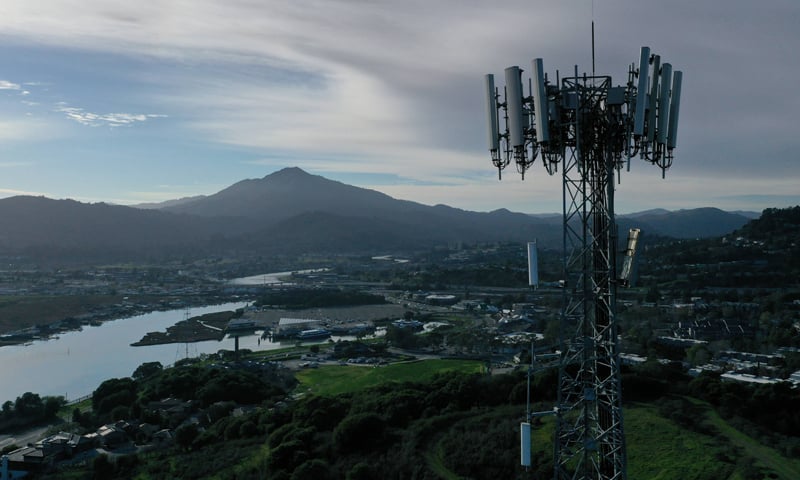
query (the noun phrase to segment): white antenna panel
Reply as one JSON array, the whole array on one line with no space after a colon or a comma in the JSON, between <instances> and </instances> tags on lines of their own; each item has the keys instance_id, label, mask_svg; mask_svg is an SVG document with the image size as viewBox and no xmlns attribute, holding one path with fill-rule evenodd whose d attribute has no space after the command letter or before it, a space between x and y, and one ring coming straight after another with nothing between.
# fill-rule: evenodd
<instances>
[{"instance_id":1,"label":"white antenna panel","mask_svg":"<svg viewBox=\"0 0 800 480\"><path fill-rule=\"evenodd\" d=\"M537 126L537 140L540 144L549 142L549 122L548 115L549 111L542 58L536 58L532 63L533 94L534 108Z\"/></svg>"},{"instance_id":2,"label":"white antenna panel","mask_svg":"<svg viewBox=\"0 0 800 480\"><path fill-rule=\"evenodd\" d=\"M669 111L669 103L670 89L672 81L672 67L670 63L664 63L662 67L661 76L660 94L658 100L658 117L657 142L661 144L666 144L667 140L667 135Z\"/></svg>"},{"instance_id":3,"label":"white antenna panel","mask_svg":"<svg viewBox=\"0 0 800 480\"><path fill-rule=\"evenodd\" d=\"M645 115L647 103L647 88L649 69L650 48L645 46L641 48L641 53L639 65L639 72L634 120L634 128L633 132L635 136L640 136L644 134L644 129Z\"/></svg>"},{"instance_id":4,"label":"white antenna panel","mask_svg":"<svg viewBox=\"0 0 800 480\"><path fill-rule=\"evenodd\" d=\"M508 118L509 140L512 147L524 146L523 122L522 107L522 95L521 72L519 66L513 66L505 69L505 77L507 93L506 97Z\"/></svg>"},{"instance_id":5,"label":"white antenna panel","mask_svg":"<svg viewBox=\"0 0 800 480\"><path fill-rule=\"evenodd\" d=\"M648 112L647 138L649 142L653 142L655 138L656 122L657 102L659 91L660 59L660 55L653 55L653 66L651 78L652 79L649 100L649 114Z\"/></svg>"},{"instance_id":6,"label":"white antenna panel","mask_svg":"<svg viewBox=\"0 0 800 480\"><path fill-rule=\"evenodd\" d=\"M488 73L485 77L486 94L487 122L488 145L491 152L499 151L498 115L497 110L497 103L495 94L494 75Z\"/></svg>"},{"instance_id":7,"label":"white antenna panel","mask_svg":"<svg viewBox=\"0 0 800 480\"><path fill-rule=\"evenodd\" d=\"M531 426L529 422L524 422L520 424L520 428L521 460L521 465L527 467L531 466Z\"/></svg>"},{"instance_id":8,"label":"white antenna panel","mask_svg":"<svg viewBox=\"0 0 800 480\"><path fill-rule=\"evenodd\" d=\"M682 71L674 71L673 80L669 120L669 124L667 140L667 147L671 149L675 148L677 137L677 126L679 115L682 80Z\"/></svg>"},{"instance_id":9,"label":"white antenna panel","mask_svg":"<svg viewBox=\"0 0 800 480\"><path fill-rule=\"evenodd\" d=\"M537 242L530 242L527 244L528 256L529 284L529 286L538 287L539 283L538 266L538 261Z\"/></svg>"}]
</instances>

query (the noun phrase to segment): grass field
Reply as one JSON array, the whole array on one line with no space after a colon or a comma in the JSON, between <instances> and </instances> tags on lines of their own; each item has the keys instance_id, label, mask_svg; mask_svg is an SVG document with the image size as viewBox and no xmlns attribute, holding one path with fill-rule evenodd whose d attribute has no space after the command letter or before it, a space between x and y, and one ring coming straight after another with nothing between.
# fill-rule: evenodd
<instances>
[{"instance_id":1,"label":"grass field","mask_svg":"<svg viewBox=\"0 0 800 480\"><path fill-rule=\"evenodd\" d=\"M445 360L429 360L399 363L378 367L356 366L322 366L316 369L310 369L299 371L296 375L300 383L297 392L307 392L325 396L331 396L356 391L388 382L424 381L428 380L438 373L449 371L469 373L481 372L483 368L482 362L471 360Z\"/></svg>"},{"instance_id":2,"label":"grass field","mask_svg":"<svg viewBox=\"0 0 800 480\"><path fill-rule=\"evenodd\" d=\"M743 480L747 478L794 480L800 478L800 460L788 458L741 432L726 422L706 402L687 398L695 407L693 414L697 425L689 428L663 416L656 405L648 404L632 404L625 407L625 427L629 478L655 480L681 479L686 480ZM480 372L483 368L481 362L458 360L426 360L391 365L377 368L354 366L328 366L300 371L297 376L300 382L298 392L308 392L327 396L356 391L386 382L423 381L442 371ZM532 430L533 458L549 458L552 454L553 417L545 417L542 424ZM443 480L460 478L444 467L442 452L435 447L425 455L428 464Z\"/></svg>"},{"instance_id":3,"label":"grass field","mask_svg":"<svg viewBox=\"0 0 800 480\"><path fill-rule=\"evenodd\" d=\"M728 446L721 439L688 430L660 415L655 407L647 405L639 405L625 409L625 428L628 459L628 474L630 478L661 480L676 479L729 479L734 472L735 466L720 460L728 451Z\"/></svg>"}]
</instances>

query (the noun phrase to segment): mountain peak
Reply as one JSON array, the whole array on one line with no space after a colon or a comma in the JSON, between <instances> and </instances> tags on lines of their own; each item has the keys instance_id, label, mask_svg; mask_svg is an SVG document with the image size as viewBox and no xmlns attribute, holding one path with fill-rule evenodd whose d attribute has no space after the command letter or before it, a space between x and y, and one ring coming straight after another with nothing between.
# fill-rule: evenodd
<instances>
[{"instance_id":1,"label":"mountain peak","mask_svg":"<svg viewBox=\"0 0 800 480\"><path fill-rule=\"evenodd\" d=\"M280 179L310 177L312 175L300 168L295 166L296 167L287 167L269 174L264 177L264 180L271 179Z\"/></svg>"}]
</instances>

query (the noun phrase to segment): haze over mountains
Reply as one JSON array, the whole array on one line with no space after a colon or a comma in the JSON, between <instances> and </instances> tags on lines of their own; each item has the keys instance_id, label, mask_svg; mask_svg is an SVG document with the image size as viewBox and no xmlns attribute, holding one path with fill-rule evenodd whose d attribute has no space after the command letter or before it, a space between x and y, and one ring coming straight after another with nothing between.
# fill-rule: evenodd
<instances>
[{"instance_id":1,"label":"haze over mountains","mask_svg":"<svg viewBox=\"0 0 800 480\"><path fill-rule=\"evenodd\" d=\"M0 235L0 253L53 257L64 255L85 258L139 257L152 258L174 255L241 253L385 252L389 250L412 250L444 243L498 241L529 241L536 238L543 247L558 247L561 242L560 215L535 216L501 210L490 212L471 212L443 205L429 206L410 201L395 199L377 191L351 186L308 173L298 168L287 168L260 179L243 180L215 194L144 205L139 208L22 196L0 199L0 221L5 226ZM619 217L620 230L636 225L649 234L686 238L725 235L747 223L748 216L710 208L673 212L657 210Z\"/></svg>"}]
</instances>

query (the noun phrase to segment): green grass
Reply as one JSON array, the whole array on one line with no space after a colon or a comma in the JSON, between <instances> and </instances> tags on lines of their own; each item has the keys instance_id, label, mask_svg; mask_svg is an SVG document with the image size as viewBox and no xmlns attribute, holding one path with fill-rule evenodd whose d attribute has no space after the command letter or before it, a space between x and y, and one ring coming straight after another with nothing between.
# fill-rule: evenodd
<instances>
[{"instance_id":1,"label":"green grass","mask_svg":"<svg viewBox=\"0 0 800 480\"><path fill-rule=\"evenodd\" d=\"M709 408L706 414L707 421L726 439L733 445L754 459L756 464L778 475L779 479L791 480L800 479L800 461L784 457L773 449L762 444L731 426L714 410Z\"/></svg>"},{"instance_id":2,"label":"green grass","mask_svg":"<svg viewBox=\"0 0 800 480\"><path fill-rule=\"evenodd\" d=\"M428 452L425 456L428 465L434 473L444 480L462 480L462 478L448 469L444 463L444 458L445 452L441 446L437 446L432 452Z\"/></svg>"},{"instance_id":3,"label":"green grass","mask_svg":"<svg viewBox=\"0 0 800 480\"><path fill-rule=\"evenodd\" d=\"M625 427L628 462L628 477L633 478L664 480L680 478L684 480L695 479L727 479L733 472L734 465L720 461L717 457L729 453L724 443L710 436L688 430L670 420L660 416L656 408L649 405L639 405L625 409Z\"/></svg>"},{"instance_id":4,"label":"green grass","mask_svg":"<svg viewBox=\"0 0 800 480\"><path fill-rule=\"evenodd\" d=\"M393 364L374 368L363 366L322 366L316 369L309 369L298 372L296 376L300 383L297 392L308 392L325 396L334 396L339 394L352 392L389 382L426 381L432 378L435 374L448 371L471 373L481 372L484 366L480 361L466 360L425 360Z\"/></svg>"},{"instance_id":5,"label":"green grass","mask_svg":"<svg viewBox=\"0 0 800 480\"><path fill-rule=\"evenodd\" d=\"M625 427L628 464L628 478L655 480L745 480L742 464L755 464L762 472L763 478L776 478L784 480L800 479L800 460L785 457L775 450L760 443L731 426L707 404L693 399L688 399L697 406L697 425L704 424L706 433L690 430L661 415L656 406L648 404L636 404L625 407ZM538 457L552 455L552 438L555 420L551 417L545 417L541 425L532 427L532 453L534 460ZM430 452L428 458L429 463L435 459L435 452Z\"/></svg>"}]
</instances>

